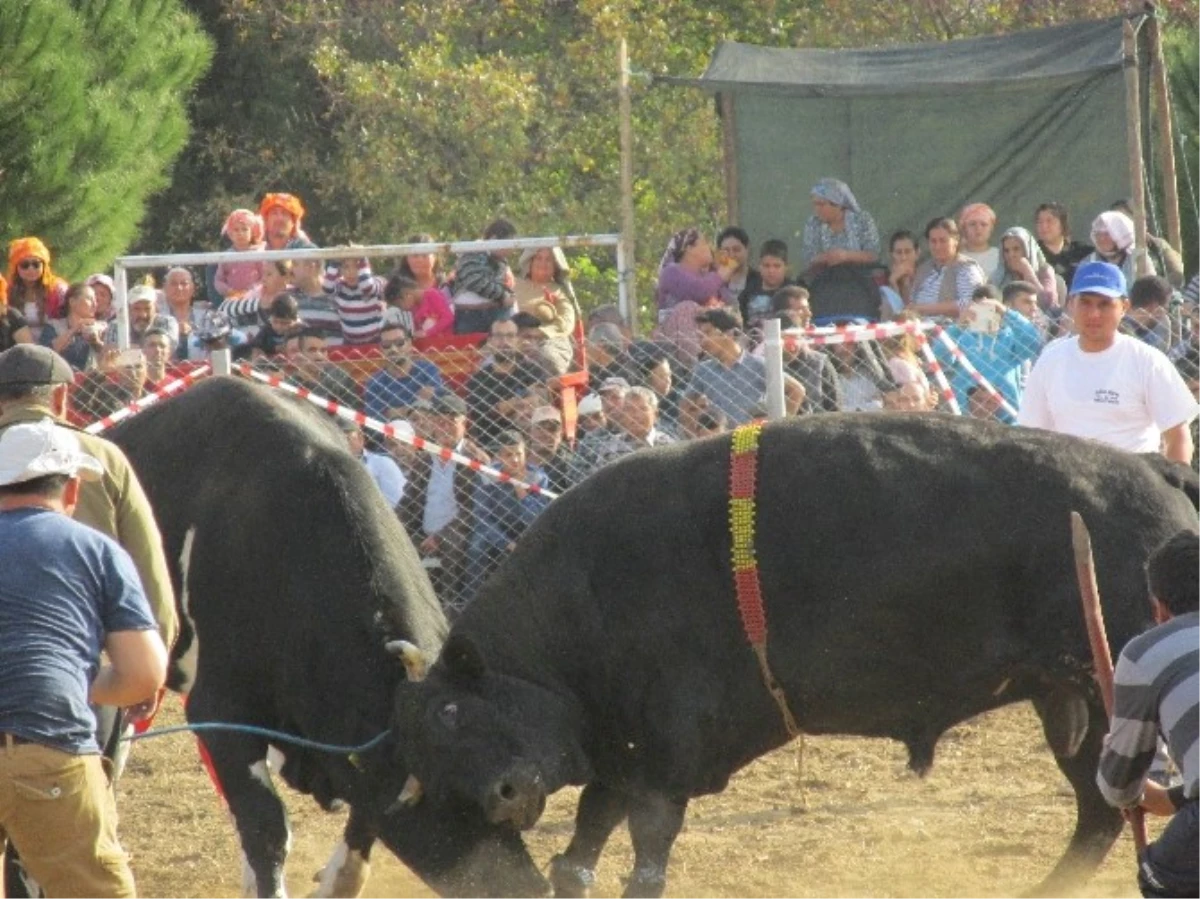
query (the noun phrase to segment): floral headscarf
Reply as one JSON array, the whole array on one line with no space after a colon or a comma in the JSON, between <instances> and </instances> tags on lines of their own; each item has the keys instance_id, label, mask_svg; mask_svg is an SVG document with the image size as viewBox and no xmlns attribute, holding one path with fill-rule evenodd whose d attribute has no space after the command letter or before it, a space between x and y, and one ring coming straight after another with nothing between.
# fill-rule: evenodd
<instances>
[{"instance_id":1,"label":"floral headscarf","mask_svg":"<svg viewBox=\"0 0 1200 899\"><path fill-rule=\"evenodd\" d=\"M221 236L228 236L231 228L236 225L244 223L250 225L250 245L260 245L264 238L264 220L262 216L244 208L239 208L230 213L221 229Z\"/></svg>"},{"instance_id":2,"label":"floral headscarf","mask_svg":"<svg viewBox=\"0 0 1200 899\"><path fill-rule=\"evenodd\" d=\"M678 231L672 236L660 261L659 268L660 273L669 263L679 263L687 249L698 242L701 238L701 234L697 228L692 227Z\"/></svg>"},{"instance_id":3,"label":"floral headscarf","mask_svg":"<svg viewBox=\"0 0 1200 899\"><path fill-rule=\"evenodd\" d=\"M974 203L965 205L960 212L957 223L961 231L964 229L965 223L969 220L979 217L985 218L989 220L990 224L994 226L997 220L996 214L990 206L984 203Z\"/></svg>"},{"instance_id":4,"label":"floral headscarf","mask_svg":"<svg viewBox=\"0 0 1200 899\"><path fill-rule=\"evenodd\" d=\"M854 195L846 183L837 179L828 177L819 179L810 192L811 196L818 197L842 208L856 213L860 211L860 207Z\"/></svg>"}]
</instances>

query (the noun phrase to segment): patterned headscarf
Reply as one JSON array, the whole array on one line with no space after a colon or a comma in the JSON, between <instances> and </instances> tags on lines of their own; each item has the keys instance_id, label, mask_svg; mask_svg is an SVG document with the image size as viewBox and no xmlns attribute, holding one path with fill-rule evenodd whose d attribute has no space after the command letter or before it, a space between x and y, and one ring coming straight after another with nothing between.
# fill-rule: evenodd
<instances>
[{"instance_id":1,"label":"patterned headscarf","mask_svg":"<svg viewBox=\"0 0 1200 899\"><path fill-rule=\"evenodd\" d=\"M854 195L846 183L837 179L826 177L819 180L811 190L811 196L818 197L842 208L856 213L860 211L860 207Z\"/></svg>"},{"instance_id":2,"label":"patterned headscarf","mask_svg":"<svg viewBox=\"0 0 1200 899\"><path fill-rule=\"evenodd\" d=\"M670 239L666 249L660 261L659 268L660 273L668 264L680 262L686 250L701 239L701 235L698 229L693 227L678 231Z\"/></svg>"},{"instance_id":3,"label":"patterned headscarf","mask_svg":"<svg viewBox=\"0 0 1200 899\"><path fill-rule=\"evenodd\" d=\"M267 193L260 204L259 216L265 221L269 212L275 208L280 208L288 212L295 221L297 233L300 228L300 224L306 211L299 198L291 194L285 193Z\"/></svg>"},{"instance_id":4,"label":"patterned headscarf","mask_svg":"<svg viewBox=\"0 0 1200 899\"><path fill-rule=\"evenodd\" d=\"M987 218L994 227L997 220L996 214L990 206L984 203L972 203L964 206L960 212L957 223L960 229L963 230L965 224L968 220L980 217Z\"/></svg>"},{"instance_id":5,"label":"patterned headscarf","mask_svg":"<svg viewBox=\"0 0 1200 899\"><path fill-rule=\"evenodd\" d=\"M10 243L8 260L9 264L8 280L12 283L17 283L19 263L28 258L40 259L43 263L40 283L48 291L52 288L56 280L50 266L51 257L48 249L39 238L30 236L14 240Z\"/></svg>"},{"instance_id":6,"label":"patterned headscarf","mask_svg":"<svg viewBox=\"0 0 1200 899\"><path fill-rule=\"evenodd\" d=\"M1092 224L1091 230L1093 243L1095 243L1095 235L1099 232L1107 232L1120 251L1129 252L1133 249L1136 234L1133 220L1127 215L1118 211L1107 211L1099 214Z\"/></svg>"},{"instance_id":7,"label":"patterned headscarf","mask_svg":"<svg viewBox=\"0 0 1200 899\"><path fill-rule=\"evenodd\" d=\"M230 213L221 230L221 236L228 236L231 228L235 225L243 223L250 224L250 245L260 245L264 238L264 220L262 216L244 208L239 208Z\"/></svg>"}]
</instances>

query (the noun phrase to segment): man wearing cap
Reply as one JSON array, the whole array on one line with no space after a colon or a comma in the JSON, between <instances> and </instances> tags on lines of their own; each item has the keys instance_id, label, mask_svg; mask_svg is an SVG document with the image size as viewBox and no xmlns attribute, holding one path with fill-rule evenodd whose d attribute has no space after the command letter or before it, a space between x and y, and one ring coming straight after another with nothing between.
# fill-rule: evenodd
<instances>
[{"instance_id":1,"label":"man wearing cap","mask_svg":"<svg viewBox=\"0 0 1200 899\"><path fill-rule=\"evenodd\" d=\"M608 424L606 415L604 411L603 404L598 394L593 392L589 394L579 401L577 409L577 425L580 436L580 440L588 434L594 431L606 428Z\"/></svg>"},{"instance_id":2,"label":"man wearing cap","mask_svg":"<svg viewBox=\"0 0 1200 899\"><path fill-rule=\"evenodd\" d=\"M561 493L570 487L573 482L571 475L575 455L563 440L563 423L560 411L555 406L545 405L532 410L527 450L528 462L544 471L548 481L548 489L556 493Z\"/></svg>"},{"instance_id":3,"label":"man wearing cap","mask_svg":"<svg viewBox=\"0 0 1200 899\"><path fill-rule=\"evenodd\" d=\"M1027 381L1018 416L1018 424L1095 439L1135 453L1161 452L1169 459L1189 464L1193 447L1188 425L1197 414L1197 404L1184 381L1162 352L1118 330L1129 307L1124 276L1119 268L1107 262L1088 262L1077 268L1069 293L1075 333L1048 345L1034 366Z\"/></svg>"},{"instance_id":4,"label":"man wearing cap","mask_svg":"<svg viewBox=\"0 0 1200 899\"><path fill-rule=\"evenodd\" d=\"M172 316L157 313L158 292L152 285L142 284L130 289L127 295L129 314L130 346L138 346L147 331L153 328L165 331L169 335L173 348L179 343L179 322ZM108 343L115 346L118 342L118 332L115 321L109 328L107 339Z\"/></svg>"},{"instance_id":5,"label":"man wearing cap","mask_svg":"<svg viewBox=\"0 0 1200 899\"><path fill-rule=\"evenodd\" d=\"M152 698L165 679L167 656L130 557L114 541L69 518L80 496L80 479L96 482L106 473L99 460L82 452L77 435L47 418L11 425L0 432L0 557L8 561L0 567L0 856L10 839L20 852L25 868L50 896L134 896L135 888L127 858L117 841L115 805L95 737L96 721L88 703L131 707ZM100 663L103 648L109 661Z\"/></svg>"}]
</instances>

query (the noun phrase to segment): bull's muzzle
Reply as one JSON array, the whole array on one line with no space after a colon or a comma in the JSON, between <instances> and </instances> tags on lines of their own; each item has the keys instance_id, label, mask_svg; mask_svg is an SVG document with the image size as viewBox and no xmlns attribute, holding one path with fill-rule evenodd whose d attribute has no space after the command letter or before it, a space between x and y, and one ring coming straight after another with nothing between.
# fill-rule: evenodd
<instances>
[{"instance_id":1,"label":"bull's muzzle","mask_svg":"<svg viewBox=\"0 0 1200 899\"><path fill-rule=\"evenodd\" d=\"M509 824L521 830L530 828L538 821L546 806L546 791L544 781L535 766L523 764L515 766L492 782L484 797L484 808L488 820L495 824Z\"/></svg>"}]
</instances>

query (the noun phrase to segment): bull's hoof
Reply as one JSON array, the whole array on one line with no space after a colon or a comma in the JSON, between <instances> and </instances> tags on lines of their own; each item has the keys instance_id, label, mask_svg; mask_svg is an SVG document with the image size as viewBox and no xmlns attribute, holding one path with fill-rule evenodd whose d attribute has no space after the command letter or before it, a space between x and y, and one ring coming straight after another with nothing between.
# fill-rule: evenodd
<instances>
[{"instance_id":1,"label":"bull's hoof","mask_svg":"<svg viewBox=\"0 0 1200 899\"><path fill-rule=\"evenodd\" d=\"M560 899L586 899L590 894L590 890L595 881L594 871L572 862L564 855L560 854L553 857L550 864L550 878L554 896Z\"/></svg>"},{"instance_id":2,"label":"bull's hoof","mask_svg":"<svg viewBox=\"0 0 1200 899\"><path fill-rule=\"evenodd\" d=\"M666 879L665 872L658 868L639 868L634 870L628 882L622 895L625 899L657 899L662 896L665 890Z\"/></svg>"}]
</instances>

